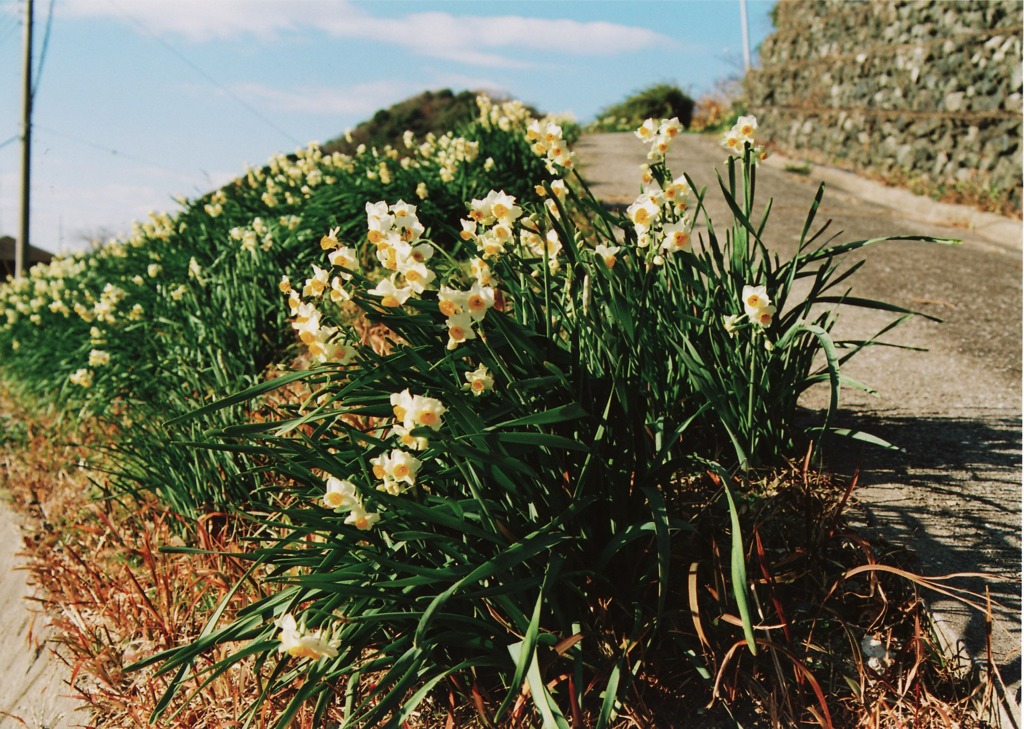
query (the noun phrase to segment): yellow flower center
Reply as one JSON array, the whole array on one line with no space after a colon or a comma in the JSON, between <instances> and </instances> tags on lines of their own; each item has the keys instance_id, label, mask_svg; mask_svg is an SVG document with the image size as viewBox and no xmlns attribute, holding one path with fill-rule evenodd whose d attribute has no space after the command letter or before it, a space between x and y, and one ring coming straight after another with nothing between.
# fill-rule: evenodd
<instances>
[{"instance_id":1,"label":"yellow flower center","mask_svg":"<svg viewBox=\"0 0 1024 729\"><path fill-rule=\"evenodd\" d=\"M383 297L381 302L383 306L388 307L397 307L401 305L401 303L395 296L387 295Z\"/></svg>"},{"instance_id":2,"label":"yellow flower center","mask_svg":"<svg viewBox=\"0 0 1024 729\"><path fill-rule=\"evenodd\" d=\"M441 313L448 317L456 315L458 312L458 308L454 302L448 299L442 299L438 301L438 306Z\"/></svg>"},{"instance_id":3,"label":"yellow flower center","mask_svg":"<svg viewBox=\"0 0 1024 729\"><path fill-rule=\"evenodd\" d=\"M409 475L409 467L405 464L397 464L394 468L394 478L399 479L403 479Z\"/></svg>"},{"instance_id":4,"label":"yellow flower center","mask_svg":"<svg viewBox=\"0 0 1024 729\"><path fill-rule=\"evenodd\" d=\"M426 410L421 412L418 419L421 425L432 425L438 423L438 415L432 411Z\"/></svg>"},{"instance_id":5,"label":"yellow flower center","mask_svg":"<svg viewBox=\"0 0 1024 729\"><path fill-rule=\"evenodd\" d=\"M448 332L451 339L461 342L465 339L465 330L460 326L455 325L449 328Z\"/></svg>"}]
</instances>

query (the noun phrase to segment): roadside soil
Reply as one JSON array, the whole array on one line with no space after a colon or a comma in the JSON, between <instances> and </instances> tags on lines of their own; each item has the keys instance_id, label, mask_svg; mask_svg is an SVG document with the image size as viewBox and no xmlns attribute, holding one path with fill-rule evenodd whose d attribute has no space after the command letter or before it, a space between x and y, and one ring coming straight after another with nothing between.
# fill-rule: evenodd
<instances>
[{"instance_id":1,"label":"roadside soil","mask_svg":"<svg viewBox=\"0 0 1024 729\"><path fill-rule=\"evenodd\" d=\"M861 468L856 496L864 535L884 539L914 551L923 575L984 572L992 578L962 577L951 584L980 593L991 592L994 618L991 641L994 661L1015 704L1019 704L1021 631L1021 410L1022 230L1020 221L929 200L825 166L811 166L776 156L759 166L756 193L761 205L774 198L764 238L783 257L793 253L820 181L827 187L814 227L831 220L827 235L839 234L836 243L905 233L963 239L959 247L896 240L863 249L849 264L864 258L866 262L850 281L855 296L884 301L941 318L941 324L917 316L886 335L884 340L928 351L873 346L843 366L843 373L876 389L874 394L843 388L838 424L880 436L903 450L894 452L849 441L831 443L829 465L842 474ZM583 175L602 202L627 206L640 192L639 168L646 160L647 146L628 132L585 136L577 145ZM720 229L731 219L713 170L726 174L718 136L681 135L667 162L675 175L687 172L699 186L707 186L706 208ZM987 652L985 615L938 594L925 592L937 621L980 662ZM834 333L840 338L860 339L872 336L895 317L883 311L843 307ZM828 401L827 390L811 390L801 402L810 411L823 411ZM698 220L694 238L706 228Z\"/></svg>"}]
</instances>

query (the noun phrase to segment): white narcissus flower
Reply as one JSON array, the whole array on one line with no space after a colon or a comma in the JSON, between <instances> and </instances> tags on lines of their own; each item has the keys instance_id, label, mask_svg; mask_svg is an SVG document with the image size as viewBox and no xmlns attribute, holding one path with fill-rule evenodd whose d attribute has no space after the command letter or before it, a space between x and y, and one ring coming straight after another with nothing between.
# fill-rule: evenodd
<instances>
[{"instance_id":1,"label":"white narcissus flower","mask_svg":"<svg viewBox=\"0 0 1024 729\"><path fill-rule=\"evenodd\" d=\"M88 388L92 386L93 380L93 375L91 371L84 368L80 368L69 377L69 381L74 384L84 388Z\"/></svg>"},{"instance_id":2,"label":"white narcissus flower","mask_svg":"<svg viewBox=\"0 0 1024 729\"><path fill-rule=\"evenodd\" d=\"M442 285L439 290L438 297L438 305L439 311L447 317L451 317L464 312L468 294L453 288Z\"/></svg>"},{"instance_id":3,"label":"white narcissus flower","mask_svg":"<svg viewBox=\"0 0 1024 729\"><path fill-rule=\"evenodd\" d=\"M379 201L375 203L368 202L364 205L367 216L368 225L371 221L384 221L389 228L393 221L393 217L389 214L388 205L385 201Z\"/></svg>"},{"instance_id":4,"label":"white narcissus flower","mask_svg":"<svg viewBox=\"0 0 1024 729\"><path fill-rule=\"evenodd\" d=\"M465 377L467 381L463 388L470 390L474 396L479 396L493 389L494 383L494 378L488 371L484 364L480 364L475 370L465 373Z\"/></svg>"},{"instance_id":5,"label":"white narcissus flower","mask_svg":"<svg viewBox=\"0 0 1024 729\"><path fill-rule=\"evenodd\" d=\"M664 238L660 247L663 250L670 252L676 252L684 250L690 246L691 238L688 229L689 221L684 218L676 222L663 226Z\"/></svg>"},{"instance_id":6,"label":"white narcissus flower","mask_svg":"<svg viewBox=\"0 0 1024 729\"><path fill-rule=\"evenodd\" d=\"M634 226L638 229L647 230L655 221L659 213L659 206L652 201L650 196L645 193L641 195L627 208L626 212Z\"/></svg>"},{"instance_id":7,"label":"white narcissus flower","mask_svg":"<svg viewBox=\"0 0 1024 729\"><path fill-rule=\"evenodd\" d=\"M381 304L386 307L396 307L404 305L413 292L412 288L404 287L397 287L392 279L387 278L380 281L377 286L367 292L372 295L381 297Z\"/></svg>"},{"instance_id":8,"label":"white narcissus flower","mask_svg":"<svg viewBox=\"0 0 1024 729\"><path fill-rule=\"evenodd\" d=\"M616 254L620 251L620 246L608 246L604 244L597 244L594 248L595 257L596 256L601 259L606 267L612 269L616 262Z\"/></svg>"},{"instance_id":9,"label":"white narcissus flower","mask_svg":"<svg viewBox=\"0 0 1024 729\"><path fill-rule=\"evenodd\" d=\"M340 246L327 255L332 266L353 270L357 269L357 258L354 249L346 246ZM341 273L342 277L346 279L350 278L351 274L345 273Z\"/></svg>"},{"instance_id":10,"label":"white narcissus flower","mask_svg":"<svg viewBox=\"0 0 1024 729\"><path fill-rule=\"evenodd\" d=\"M689 191L689 187L684 176L680 176L671 182L664 190L664 197L667 202L671 202L677 209L685 207L685 198Z\"/></svg>"},{"instance_id":11,"label":"white narcissus flower","mask_svg":"<svg viewBox=\"0 0 1024 729\"><path fill-rule=\"evenodd\" d=\"M343 480L333 477L329 477L325 483L326 491L323 497L323 502L325 506L335 509L354 506L360 502L358 491L355 485L347 480Z\"/></svg>"},{"instance_id":12,"label":"white narcissus flower","mask_svg":"<svg viewBox=\"0 0 1024 729\"><path fill-rule=\"evenodd\" d=\"M774 305L767 305L750 316L751 320L762 327L765 328L769 327L772 323L776 308Z\"/></svg>"},{"instance_id":13,"label":"white narcissus flower","mask_svg":"<svg viewBox=\"0 0 1024 729\"><path fill-rule=\"evenodd\" d=\"M738 118L732 129L739 137L742 142L748 142L753 144L754 140L754 133L757 128L757 119L752 115L745 115Z\"/></svg>"},{"instance_id":14,"label":"white narcissus flower","mask_svg":"<svg viewBox=\"0 0 1024 729\"><path fill-rule=\"evenodd\" d=\"M337 238L337 234L340 230L338 227L330 228L328 235L322 237L320 243L322 250L326 251L338 248L340 244Z\"/></svg>"},{"instance_id":15,"label":"white narcissus flower","mask_svg":"<svg viewBox=\"0 0 1024 729\"><path fill-rule=\"evenodd\" d=\"M413 450L425 450L429 445L428 439L422 436L413 436L410 430L401 425L392 425L391 434L396 437L402 445Z\"/></svg>"},{"instance_id":16,"label":"white narcissus flower","mask_svg":"<svg viewBox=\"0 0 1024 729\"><path fill-rule=\"evenodd\" d=\"M522 211L520 207L516 205L516 198L502 191L491 191L488 195L486 199L490 204L490 217L499 222L510 225L520 217Z\"/></svg>"},{"instance_id":17,"label":"white narcissus flower","mask_svg":"<svg viewBox=\"0 0 1024 729\"><path fill-rule=\"evenodd\" d=\"M663 119L660 124L658 130L658 134L666 137L670 139L676 137L679 133L683 131L683 125L676 116L669 119Z\"/></svg>"},{"instance_id":18,"label":"white narcissus flower","mask_svg":"<svg viewBox=\"0 0 1024 729\"><path fill-rule=\"evenodd\" d=\"M386 477L396 482L403 482L411 486L415 485L416 476L422 464L420 460L411 454L400 449L394 449L380 460L380 464Z\"/></svg>"},{"instance_id":19,"label":"white narcissus flower","mask_svg":"<svg viewBox=\"0 0 1024 729\"><path fill-rule=\"evenodd\" d=\"M299 302L297 306L293 311L294 319L291 325L297 332L302 342L308 345L315 341L320 331L320 313L315 306L307 302Z\"/></svg>"},{"instance_id":20,"label":"white narcissus flower","mask_svg":"<svg viewBox=\"0 0 1024 729\"><path fill-rule=\"evenodd\" d=\"M480 258L475 257L470 260L470 268L471 272L475 277L478 283L482 286L486 286L492 284L492 275L491 270L487 263Z\"/></svg>"},{"instance_id":21,"label":"white narcissus flower","mask_svg":"<svg viewBox=\"0 0 1024 729\"><path fill-rule=\"evenodd\" d=\"M329 272L313 264L313 268L314 276L306 280L302 295L306 297L321 297L329 283Z\"/></svg>"},{"instance_id":22,"label":"white narcissus flower","mask_svg":"<svg viewBox=\"0 0 1024 729\"><path fill-rule=\"evenodd\" d=\"M349 512L345 520L345 524L351 524L362 530L370 530L380 519L379 513L367 512L361 504L357 504Z\"/></svg>"},{"instance_id":23,"label":"white narcissus flower","mask_svg":"<svg viewBox=\"0 0 1024 729\"><path fill-rule=\"evenodd\" d=\"M477 234L477 221L473 219L462 219L460 221L462 229L460 232L460 238L465 241L474 240Z\"/></svg>"},{"instance_id":24,"label":"white narcissus flower","mask_svg":"<svg viewBox=\"0 0 1024 729\"><path fill-rule=\"evenodd\" d=\"M410 429L420 426L426 426L437 432L441 426L441 418L447 409L440 400L424 396L414 395L411 408L406 414L403 425Z\"/></svg>"},{"instance_id":25,"label":"white narcissus flower","mask_svg":"<svg viewBox=\"0 0 1024 729\"><path fill-rule=\"evenodd\" d=\"M642 124L634 133L637 138L643 141L651 141L657 132L658 126L657 122L652 118L647 118Z\"/></svg>"},{"instance_id":26,"label":"white narcissus flower","mask_svg":"<svg viewBox=\"0 0 1024 729\"><path fill-rule=\"evenodd\" d=\"M447 349L452 350L465 341L476 338L476 333L473 328L474 320L470 313L459 313L446 318L446 323L448 338Z\"/></svg>"},{"instance_id":27,"label":"white narcissus flower","mask_svg":"<svg viewBox=\"0 0 1024 729\"><path fill-rule=\"evenodd\" d=\"M725 315L723 318L723 326L726 332L732 337L738 329L742 322L744 317L741 315Z\"/></svg>"},{"instance_id":28,"label":"white narcissus flower","mask_svg":"<svg viewBox=\"0 0 1024 729\"><path fill-rule=\"evenodd\" d=\"M742 153L743 147L743 140L734 129L725 132L721 144L733 155L738 155Z\"/></svg>"},{"instance_id":29,"label":"white narcissus flower","mask_svg":"<svg viewBox=\"0 0 1024 729\"><path fill-rule=\"evenodd\" d=\"M318 660L324 657L335 658L338 654L339 640L325 638L322 630L308 632L304 623L297 625L295 619L290 613L286 613L274 623L281 631L278 636L280 643L278 651L297 658L308 658L312 660Z\"/></svg>"},{"instance_id":30,"label":"white narcissus flower","mask_svg":"<svg viewBox=\"0 0 1024 729\"><path fill-rule=\"evenodd\" d=\"M776 309L768 295L765 286L755 286L745 285L742 292L745 313L752 322L764 328L771 325Z\"/></svg>"},{"instance_id":31,"label":"white narcissus flower","mask_svg":"<svg viewBox=\"0 0 1024 729\"><path fill-rule=\"evenodd\" d=\"M749 316L753 317L753 313L771 304L771 300L767 294L766 286L755 286L745 285L742 291L743 303L745 311Z\"/></svg>"},{"instance_id":32,"label":"white narcissus flower","mask_svg":"<svg viewBox=\"0 0 1024 729\"><path fill-rule=\"evenodd\" d=\"M102 366L108 364L110 361L110 354L101 350L93 349L90 353L88 363L90 367Z\"/></svg>"},{"instance_id":33,"label":"white narcissus flower","mask_svg":"<svg viewBox=\"0 0 1024 729\"><path fill-rule=\"evenodd\" d=\"M466 309L475 322L483 319L486 314L487 310L494 306L495 298L495 292L492 287L482 285L477 281L467 293L466 302Z\"/></svg>"},{"instance_id":34,"label":"white narcissus flower","mask_svg":"<svg viewBox=\"0 0 1024 729\"><path fill-rule=\"evenodd\" d=\"M333 302L338 303L351 300L352 296L344 287L344 282L340 276L335 276L331 281L330 298Z\"/></svg>"},{"instance_id":35,"label":"white narcissus flower","mask_svg":"<svg viewBox=\"0 0 1024 729\"><path fill-rule=\"evenodd\" d=\"M390 395L390 400L395 418L400 421L405 421L409 413L413 411L415 398L407 388L399 393L394 393Z\"/></svg>"}]
</instances>

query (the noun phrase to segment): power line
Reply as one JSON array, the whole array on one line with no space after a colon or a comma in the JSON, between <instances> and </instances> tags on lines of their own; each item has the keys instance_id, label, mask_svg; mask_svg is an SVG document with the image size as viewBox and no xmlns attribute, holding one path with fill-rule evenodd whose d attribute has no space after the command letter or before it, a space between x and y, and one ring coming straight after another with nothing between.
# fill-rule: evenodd
<instances>
[{"instance_id":1,"label":"power line","mask_svg":"<svg viewBox=\"0 0 1024 729\"><path fill-rule=\"evenodd\" d=\"M0 31L0 45L7 41L21 26L20 20L16 18L10 18L10 24L4 29Z\"/></svg>"},{"instance_id":2,"label":"power line","mask_svg":"<svg viewBox=\"0 0 1024 729\"><path fill-rule=\"evenodd\" d=\"M20 138L20 134L16 134L0 143L0 149L1 149L12 143Z\"/></svg>"},{"instance_id":3,"label":"power line","mask_svg":"<svg viewBox=\"0 0 1024 729\"><path fill-rule=\"evenodd\" d=\"M257 118L287 138L295 145L302 146L301 142L293 137L289 133L272 121L226 86L218 81L196 64L191 61L157 34L148 29L143 23L127 13L113 0L108 0L111 5L127 19L166 48L171 53L214 86L224 92Z\"/></svg>"},{"instance_id":4,"label":"power line","mask_svg":"<svg viewBox=\"0 0 1024 729\"><path fill-rule=\"evenodd\" d=\"M110 154L128 160L144 163L173 174L178 175L179 173L154 161L145 159L96 142L91 141L78 136L57 130L43 125L35 124L34 128L78 143Z\"/></svg>"},{"instance_id":5,"label":"power line","mask_svg":"<svg viewBox=\"0 0 1024 729\"><path fill-rule=\"evenodd\" d=\"M31 90L31 94L34 100L37 91L47 53L48 45L52 23L54 4L55 0L50 0L46 25L37 68L33 85Z\"/></svg>"}]
</instances>

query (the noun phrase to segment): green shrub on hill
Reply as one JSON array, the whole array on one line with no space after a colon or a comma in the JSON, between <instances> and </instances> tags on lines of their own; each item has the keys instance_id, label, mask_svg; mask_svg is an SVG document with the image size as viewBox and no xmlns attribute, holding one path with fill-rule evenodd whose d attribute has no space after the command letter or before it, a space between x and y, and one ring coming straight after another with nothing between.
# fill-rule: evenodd
<instances>
[{"instance_id":1,"label":"green shrub on hill","mask_svg":"<svg viewBox=\"0 0 1024 729\"><path fill-rule=\"evenodd\" d=\"M689 128L692 120L695 102L675 84L660 83L648 87L630 96L623 101L608 107L597 114L596 119L588 129L595 131L632 131L648 118L660 119L677 118L685 127Z\"/></svg>"}]
</instances>

